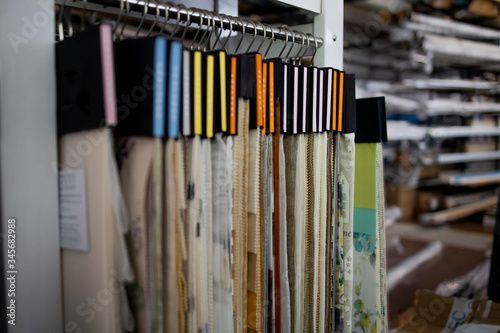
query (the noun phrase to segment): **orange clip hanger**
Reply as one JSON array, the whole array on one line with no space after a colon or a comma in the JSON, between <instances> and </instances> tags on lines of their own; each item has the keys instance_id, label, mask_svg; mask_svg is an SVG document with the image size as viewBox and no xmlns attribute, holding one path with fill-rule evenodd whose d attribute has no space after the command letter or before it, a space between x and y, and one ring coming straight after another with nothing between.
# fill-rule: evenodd
<instances>
[{"instance_id":1,"label":"orange clip hanger","mask_svg":"<svg viewBox=\"0 0 500 333\"><path fill-rule=\"evenodd\" d=\"M268 69L268 64L269 63L265 62L262 65L262 86L261 84L262 93L261 98L262 96L262 109L261 118L262 130L262 134L266 134L267 130L267 113L266 115L267 107L267 91Z\"/></svg>"},{"instance_id":2,"label":"orange clip hanger","mask_svg":"<svg viewBox=\"0 0 500 333\"><path fill-rule=\"evenodd\" d=\"M263 78L263 70L262 55L258 53L255 53L255 58L256 80L256 95L257 117L257 126L264 126L263 119L263 111L265 100L263 97L263 88L262 84Z\"/></svg>"},{"instance_id":3,"label":"orange clip hanger","mask_svg":"<svg viewBox=\"0 0 500 333\"><path fill-rule=\"evenodd\" d=\"M229 89L230 93L229 104L229 112L230 116L229 127L231 135L237 135L237 76L237 62L238 60L236 56L232 56L230 63L230 77L229 84L230 88Z\"/></svg>"},{"instance_id":4,"label":"orange clip hanger","mask_svg":"<svg viewBox=\"0 0 500 333\"><path fill-rule=\"evenodd\" d=\"M338 130L339 132L343 132L343 121L344 101L344 72L340 72L339 83L339 106L338 111L339 109L338 124Z\"/></svg>"},{"instance_id":5,"label":"orange clip hanger","mask_svg":"<svg viewBox=\"0 0 500 333\"><path fill-rule=\"evenodd\" d=\"M275 123L276 125L275 118L275 66L274 62L270 61L269 64L269 98L269 132L274 134L275 132Z\"/></svg>"}]
</instances>

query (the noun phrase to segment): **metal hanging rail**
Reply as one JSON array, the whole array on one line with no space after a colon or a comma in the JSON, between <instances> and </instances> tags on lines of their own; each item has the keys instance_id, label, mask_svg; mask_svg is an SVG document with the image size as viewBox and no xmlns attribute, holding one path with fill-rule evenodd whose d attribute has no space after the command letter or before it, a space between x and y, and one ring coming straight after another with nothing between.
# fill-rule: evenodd
<instances>
[{"instance_id":1,"label":"metal hanging rail","mask_svg":"<svg viewBox=\"0 0 500 333\"><path fill-rule=\"evenodd\" d=\"M254 21L216 13L196 8L184 8L180 5L148 1L126 0L56 0L55 4L63 4L66 6L84 8L90 11L111 12L107 9L111 8L116 9L111 13L118 14L122 8L124 16L127 15L127 6L130 10L129 15L135 14L137 18L146 14L146 20L151 21L157 21L158 11L159 9L160 22L166 18L182 22L188 22L188 16L190 23L205 25L209 24L218 28L222 27L226 30L232 29L233 31L244 32L250 34L292 42L319 48L323 45L323 38L288 29L265 26L258 22Z\"/></svg>"}]
</instances>

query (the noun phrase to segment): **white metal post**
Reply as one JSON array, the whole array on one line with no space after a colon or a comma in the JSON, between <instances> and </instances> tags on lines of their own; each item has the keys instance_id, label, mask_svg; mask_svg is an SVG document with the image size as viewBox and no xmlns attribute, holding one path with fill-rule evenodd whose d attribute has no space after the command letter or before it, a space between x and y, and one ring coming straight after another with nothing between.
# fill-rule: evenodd
<instances>
[{"instance_id":1,"label":"white metal post","mask_svg":"<svg viewBox=\"0 0 500 333\"><path fill-rule=\"evenodd\" d=\"M343 69L343 46L344 4L342 0L322 0L322 9L321 13L315 16L314 25L314 35L324 38L324 45L317 52L315 59L315 64L319 66L324 66L333 67L337 69Z\"/></svg>"},{"instance_id":2,"label":"white metal post","mask_svg":"<svg viewBox=\"0 0 500 333\"><path fill-rule=\"evenodd\" d=\"M0 172L2 247L4 259L3 275L16 277L5 286L7 290L15 289L15 298L12 292L4 294L8 303L15 299L15 326L7 324L8 333L41 332L62 332L61 281L59 237L57 173L53 166L57 159L55 69L54 44L54 0L18 0L14 1L0 0ZM7 244L8 221L15 218L15 265L7 261ZM6 274L8 270L18 272ZM5 317L5 308L1 312Z\"/></svg>"}]
</instances>

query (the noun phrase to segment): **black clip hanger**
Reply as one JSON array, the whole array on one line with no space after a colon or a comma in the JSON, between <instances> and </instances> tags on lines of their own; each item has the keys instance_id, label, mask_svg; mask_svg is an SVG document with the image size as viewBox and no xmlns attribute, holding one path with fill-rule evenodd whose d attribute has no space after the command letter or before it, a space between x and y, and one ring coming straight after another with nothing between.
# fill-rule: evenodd
<instances>
[{"instance_id":1,"label":"black clip hanger","mask_svg":"<svg viewBox=\"0 0 500 333\"><path fill-rule=\"evenodd\" d=\"M59 135L106 126L115 126L117 122L117 112L115 100L116 92L112 33L113 27L105 22L91 27L77 34L56 44L57 110L57 127Z\"/></svg>"},{"instance_id":2,"label":"black clip hanger","mask_svg":"<svg viewBox=\"0 0 500 333\"><path fill-rule=\"evenodd\" d=\"M165 134L167 94L167 82L166 75L168 66L167 57L167 40L162 37L145 37L136 39L127 39L115 43L115 55L117 82L117 91L119 122L117 129L117 134L124 135L130 135L163 137Z\"/></svg>"},{"instance_id":3,"label":"black clip hanger","mask_svg":"<svg viewBox=\"0 0 500 333\"><path fill-rule=\"evenodd\" d=\"M356 105L355 82L355 74L345 74L344 93L344 115L343 119L344 121L343 128L345 133L354 133L356 130Z\"/></svg>"},{"instance_id":4,"label":"black clip hanger","mask_svg":"<svg viewBox=\"0 0 500 333\"><path fill-rule=\"evenodd\" d=\"M368 143L387 142L386 112L385 107L385 97L362 98L356 100L356 122L355 143Z\"/></svg>"}]
</instances>

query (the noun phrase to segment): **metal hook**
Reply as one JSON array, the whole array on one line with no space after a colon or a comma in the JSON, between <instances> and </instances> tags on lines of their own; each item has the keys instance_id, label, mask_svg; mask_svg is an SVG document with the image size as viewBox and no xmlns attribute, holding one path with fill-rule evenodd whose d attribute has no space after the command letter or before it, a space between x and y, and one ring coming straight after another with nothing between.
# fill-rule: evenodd
<instances>
[{"instance_id":1,"label":"metal hook","mask_svg":"<svg viewBox=\"0 0 500 333\"><path fill-rule=\"evenodd\" d=\"M200 32L201 31L204 20L204 19L201 13L200 14L200 19L199 28L198 28L196 33L191 42L190 46L189 46L192 51L194 44L194 43Z\"/></svg>"},{"instance_id":2,"label":"metal hook","mask_svg":"<svg viewBox=\"0 0 500 333\"><path fill-rule=\"evenodd\" d=\"M169 3L166 3L162 6L164 6L164 16L165 18L159 33L160 37L163 34L165 27L169 19L169 12L171 5L170 1Z\"/></svg>"},{"instance_id":3,"label":"metal hook","mask_svg":"<svg viewBox=\"0 0 500 333\"><path fill-rule=\"evenodd\" d=\"M267 37L267 28L263 23L259 22L256 22L262 27L263 31L263 37L261 43L260 43L256 52L259 53L262 46Z\"/></svg>"},{"instance_id":4,"label":"metal hook","mask_svg":"<svg viewBox=\"0 0 500 333\"><path fill-rule=\"evenodd\" d=\"M64 40L64 29L62 21L65 7L66 1L67 0L63 0L62 2L63 3L59 5L59 11L56 23L56 26L58 30L59 40L60 41Z\"/></svg>"},{"instance_id":5,"label":"metal hook","mask_svg":"<svg viewBox=\"0 0 500 333\"><path fill-rule=\"evenodd\" d=\"M178 5L177 4L173 4L177 11L177 20L175 25L170 35L169 39L173 39L173 38L178 27L180 22L180 9Z\"/></svg>"},{"instance_id":6,"label":"metal hook","mask_svg":"<svg viewBox=\"0 0 500 333\"><path fill-rule=\"evenodd\" d=\"M264 59L266 58L269 51L271 47L275 40L274 34L275 36L274 30L271 25L265 24L264 24L265 26L270 28L271 32L271 37L270 42L263 57Z\"/></svg>"},{"instance_id":7,"label":"metal hook","mask_svg":"<svg viewBox=\"0 0 500 333\"><path fill-rule=\"evenodd\" d=\"M239 41L236 48L235 53L236 54L237 54L243 39L244 39L245 33L245 24L241 18L237 18L236 16L235 20L241 24L242 28L242 33Z\"/></svg>"},{"instance_id":8,"label":"metal hook","mask_svg":"<svg viewBox=\"0 0 500 333\"><path fill-rule=\"evenodd\" d=\"M297 59L298 58L299 58L302 52L304 45L305 47L305 43L304 36L306 35L299 31L295 32L299 34L300 34L302 39L302 42L301 47L294 58L293 63L295 66ZM299 64L300 66L300 61Z\"/></svg>"},{"instance_id":9,"label":"metal hook","mask_svg":"<svg viewBox=\"0 0 500 333\"><path fill-rule=\"evenodd\" d=\"M282 53L283 53L287 46L288 42L288 35L287 31L283 28L283 29L285 32L285 39L284 46L280 53L279 52L278 58L281 58ZM280 28L279 27L280 33L282 28L281 27Z\"/></svg>"},{"instance_id":10,"label":"metal hook","mask_svg":"<svg viewBox=\"0 0 500 333\"><path fill-rule=\"evenodd\" d=\"M127 10L125 19L122 25L122 27L120 33L120 40L124 39L123 38L124 29L125 29L127 21L128 21L130 13L130 5L128 1L124 1L126 2L126 10Z\"/></svg>"},{"instance_id":11,"label":"metal hook","mask_svg":"<svg viewBox=\"0 0 500 333\"><path fill-rule=\"evenodd\" d=\"M155 27L159 19L160 15L160 9L156 0L154 0L156 9L156 15L155 20L152 24L150 28L147 33L147 36L150 36L151 33Z\"/></svg>"},{"instance_id":12,"label":"metal hook","mask_svg":"<svg viewBox=\"0 0 500 333\"><path fill-rule=\"evenodd\" d=\"M144 4L144 9L141 20L137 28L135 33L135 37L138 37L139 32L145 20L145 16L146 17L149 4L149 0L147 0Z\"/></svg>"},{"instance_id":13,"label":"metal hook","mask_svg":"<svg viewBox=\"0 0 500 333\"><path fill-rule=\"evenodd\" d=\"M314 48L314 52L312 56L310 66L314 66L314 59L318 48L318 44L316 36L312 35L311 35L314 40L315 45Z\"/></svg>"},{"instance_id":14,"label":"metal hook","mask_svg":"<svg viewBox=\"0 0 500 333\"><path fill-rule=\"evenodd\" d=\"M85 28L85 18L86 14L87 0L83 0L82 8L81 21L81 30L83 31Z\"/></svg>"},{"instance_id":15,"label":"metal hook","mask_svg":"<svg viewBox=\"0 0 500 333\"><path fill-rule=\"evenodd\" d=\"M246 52L247 53L249 53L250 49L254 42L257 35L257 26L255 22L256 21L248 20L247 22L252 24L254 29L254 35L251 42L248 46Z\"/></svg>"},{"instance_id":16,"label":"metal hook","mask_svg":"<svg viewBox=\"0 0 500 333\"><path fill-rule=\"evenodd\" d=\"M206 45L205 38L211 27L211 15L209 15L209 12L204 10L200 10L201 14L207 16L207 28L204 33L200 41L198 46L198 50L202 50L201 49L202 44L204 47L204 52L206 49ZM209 33L208 40L211 37L213 30L211 30L210 35ZM200 16L200 18L202 17L204 16Z\"/></svg>"},{"instance_id":17,"label":"metal hook","mask_svg":"<svg viewBox=\"0 0 500 333\"><path fill-rule=\"evenodd\" d=\"M123 0L121 0L120 3L120 11L116 20L115 25L113 30L113 34L116 38L117 32L117 30L123 14L125 1Z\"/></svg>"},{"instance_id":18,"label":"metal hook","mask_svg":"<svg viewBox=\"0 0 500 333\"><path fill-rule=\"evenodd\" d=\"M189 9L188 9L183 5L181 6L185 9L186 9L187 14L187 18L186 25L184 28L184 29L183 33L181 37L181 41L182 43L185 39L185 36L188 30L191 23L190 18L191 13Z\"/></svg>"},{"instance_id":19,"label":"metal hook","mask_svg":"<svg viewBox=\"0 0 500 333\"><path fill-rule=\"evenodd\" d=\"M214 51L216 48L217 43L220 43L222 46L222 44L220 41L220 37L224 29L223 26L223 20L220 14L215 14L213 18L213 22L214 30L216 26L215 21L215 17L217 17L218 18L220 22L220 26L218 34L216 34L216 40L213 45L212 48Z\"/></svg>"},{"instance_id":20,"label":"metal hook","mask_svg":"<svg viewBox=\"0 0 500 333\"><path fill-rule=\"evenodd\" d=\"M295 44L295 35L293 31L287 27L283 27L283 29L288 32L289 32L292 37L292 46L288 52L285 58L285 59L289 59L289 56Z\"/></svg>"},{"instance_id":21,"label":"metal hook","mask_svg":"<svg viewBox=\"0 0 500 333\"><path fill-rule=\"evenodd\" d=\"M64 20L65 20L66 24L68 27L68 36L71 37L73 36L74 30L71 16L71 12L65 12L63 16Z\"/></svg>"},{"instance_id":22,"label":"metal hook","mask_svg":"<svg viewBox=\"0 0 500 333\"><path fill-rule=\"evenodd\" d=\"M210 41L216 28L215 21L215 16L212 12L204 10L205 14L209 17L208 22L209 23L208 27L210 30L210 32L203 44L204 48L205 49L202 50L207 51L207 48L210 52Z\"/></svg>"},{"instance_id":23,"label":"metal hook","mask_svg":"<svg viewBox=\"0 0 500 333\"><path fill-rule=\"evenodd\" d=\"M222 46L223 49L227 52L226 44L227 44L230 38L233 31L233 26L232 19L233 19L232 17L228 17L225 15L223 15L223 17L227 17L230 25L229 32L229 34Z\"/></svg>"},{"instance_id":24,"label":"metal hook","mask_svg":"<svg viewBox=\"0 0 500 333\"><path fill-rule=\"evenodd\" d=\"M300 33L303 37L303 42L305 37L306 39L307 37L307 46L302 54L299 59L299 64L301 63L303 58L307 52L310 46L309 34L307 34L300 32Z\"/></svg>"}]
</instances>

